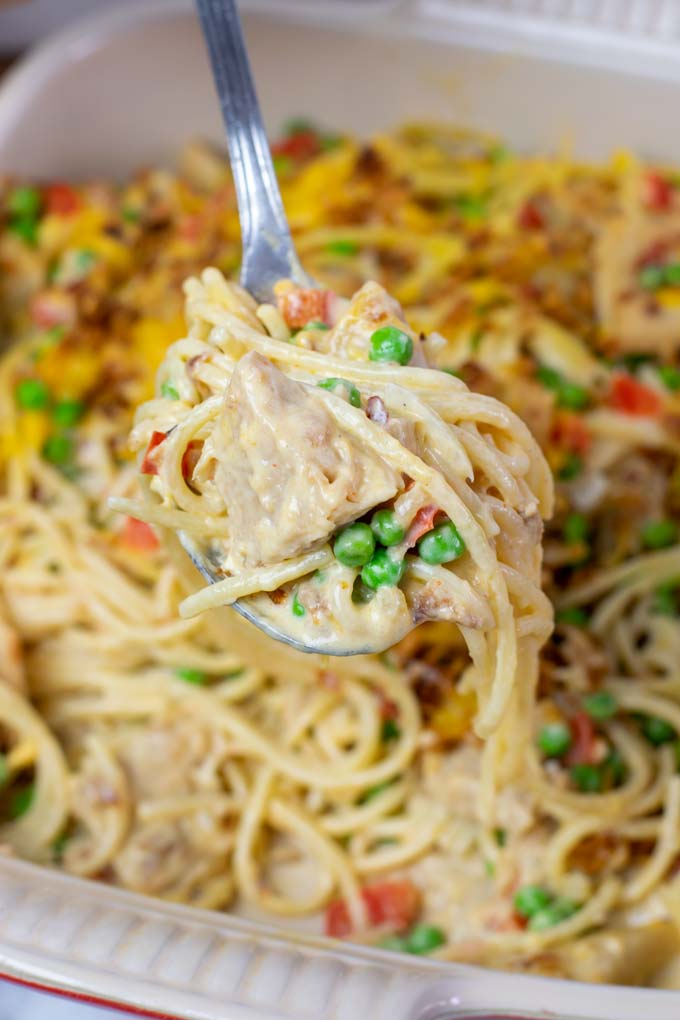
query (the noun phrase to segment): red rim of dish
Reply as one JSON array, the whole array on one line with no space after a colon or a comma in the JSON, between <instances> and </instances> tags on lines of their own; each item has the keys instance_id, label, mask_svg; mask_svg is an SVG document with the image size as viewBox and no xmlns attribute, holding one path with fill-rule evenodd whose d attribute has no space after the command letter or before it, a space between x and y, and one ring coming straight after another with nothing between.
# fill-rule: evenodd
<instances>
[{"instance_id":1,"label":"red rim of dish","mask_svg":"<svg viewBox=\"0 0 680 1020\"><path fill-rule=\"evenodd\" d=\"M183 1018L177 1015L119 1002L92 994L65 989L31 980L0 972L0 980L37 991L55 995L69 1000L81 1002L88 1005L97 1006L114 1010L124 1013L129 1013L139 1017L152 1018L152 1020L183 1020Z\"/></svg>"}]
</instances>

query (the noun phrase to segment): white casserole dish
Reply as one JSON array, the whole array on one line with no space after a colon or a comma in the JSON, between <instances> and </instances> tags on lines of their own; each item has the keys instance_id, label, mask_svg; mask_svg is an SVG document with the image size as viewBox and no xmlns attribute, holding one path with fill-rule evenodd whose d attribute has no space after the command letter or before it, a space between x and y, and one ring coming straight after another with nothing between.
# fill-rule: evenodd
<instances>
[{"instance_id":1,"label":"white casserole dish","mask_svg":"<svg viewBox=\"0 0 680 1020\"><path fill-rule=\"evenodd\" d=\"M663 12L678 8L653 0L618 4L619 10L649 9L644 35L628 33L635 21L616 22L613 4L490 0L475 5L443 0L347 0L280 2L254 5L246 26L264 107L273 130L290 114L306 114L330 126L365 134L409 117L449 119L489 128L526 147L554 145L568 137L580 153L598 155L624 143L656 156L680 159L680 138L664 135L679 73L669 59L680 47ZM605 988L486 971L391 954L151 900L0 857L0 974L12 979L153 1016L241 1020L364 1020L447 1020L455 1018L562 1018L566 1020L679 1020L680 992ZM0 92L0 170L57 177L117 176L142 163L169 162L183 140L195 134L221 138L221 127L203 48L188 0L138 0L81 23L48 41L9 75ZM568 26L550 16L561 7L582 13ZM555 58L550 64L531 55L538 50ZM510 39L515 53L502 52ZM474 37L477 48L461 46Z\"/></svg>"}]
</instances>

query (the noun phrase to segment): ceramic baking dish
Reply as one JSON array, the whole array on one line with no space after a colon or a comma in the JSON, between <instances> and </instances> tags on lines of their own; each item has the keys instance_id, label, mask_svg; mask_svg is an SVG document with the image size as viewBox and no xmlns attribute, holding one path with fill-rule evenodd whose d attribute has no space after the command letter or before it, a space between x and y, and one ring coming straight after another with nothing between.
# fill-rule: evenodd
<instances>
[{"instance_id":1,"label":"ceramic baking dish","mask_svg":"<svg viewBox=\"0 0 680 1020\"><path fill-rule=\"evenodd\" d=\"M598 155L624 143L652 155L680 159L680 136L668 132L668 111L674 109L680 73L680 6L673 0L480 0L476 3L441 0L274 0L247 4L247 32L265 112L272 130L291 114L308 115L330 127L365 133L410 117L451 119L492 129L520 147L550 146L568 140L579 153ZM297 931L151 900L4 857L0 859L0 973L3 977L151 1016L241 1020L482 1020L505 1017L574 1020L680 1020L679 992L596 987L450 965L336 942ZM71 178L122 175L141 163L168 163L184 139L198 135L221 138L220 122L200 36L188 0L137 0L86 20L45 42L9 75L0 90L0 171Z\"/></svg>"}]
</instances>

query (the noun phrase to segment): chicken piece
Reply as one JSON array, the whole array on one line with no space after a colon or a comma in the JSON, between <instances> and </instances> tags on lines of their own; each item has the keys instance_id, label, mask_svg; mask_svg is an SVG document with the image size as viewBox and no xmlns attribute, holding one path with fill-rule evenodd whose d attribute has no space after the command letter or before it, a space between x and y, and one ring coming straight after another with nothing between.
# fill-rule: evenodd
<instances>
[{"instance_id":1,"label":"chicken piece","mask_svg":"<svg viewBox=\"0 0 680 1020\"><path fill-rule=\"evenodd\" d=\"M424 621L449 620L469 629L490 629L494 624L493 614L486 599L474 591L467 581L452 575L446 584L435 578L420 586L409 589L411 613L414 623L418 624Z\"/></svg>"},{"instance_id":2,"label":"chicken piece","mask_svg":"<svg viewBox=\"0 0 680 1020\"><path fill-rule=\"evenodd\" d=\"M231 571L273 563L296 556L325 539L340 526L358 518L369 509L395 495L403 486L402 476L337 425L318 390L290 380L262 356L253 351L239 361L225 394L221 415L211 439L212 453L216 460L214 482L227 508L230 525L230 545L224 565Z\"/></svg>"},{"instance_id":3,"label":"chicken piece","mask_svg":"<svg viewBox=\"0 0 680 1020\"><path fill-rule=\"evenodd\" d=\"M196 852L179 822L162 821L140 827L134 831L115 860L114 868L117 877L123 886L149 895L160 895L181 880L196 859Z\"/></svg>"},{"instance_id":4,"label":"chicken piece","mask_svg":"<svg viewBox=\"0 0 680 1020\"><path fill-rule=\"evenodd\" d=\"M319 351L354 360L368 360L370 339L375 331L387 326L397 327L411 338L414 350L411 363L423 366L425 362L418 337L404 319L402 310L398 302L386 292L384 288L375 282L367 282L356 293L348 307L341 306L337 298L333 299L343 311L339 319L331 307L327 320L336 323L330 331L315 331L313 335L313 348ZM286 298L289 303L292 297L289 293ZM320 292L309 292L315 296ZM310 313L309 318L316 317Z\"/></svg>"},{"instance_id":5,"label":"chicken piece","mask_svg":"<svg viewBox=\"0 0 680 1020\"><path fill-rule=\"evenodd\" d=\"M628 216L613 219L603 230L595 247L595 301L601 325L623 350L648 351L667 357L680 347L680 302L676 302L674 293L669 301L662 293L658 295L640 286L639 275L643 265L671 260L680 242L680 212L670 212L662 216L638 211Z\"/></svg>"},{"instance_id":6,"label":"chicken piece","mask_svg":"<svg viewBox=\"0 0 680 1020\"><path fill-rule=\"evenodd\" d=\"M215 738L211 737L209 731L197 726L195 719L179 719L170 717L143 728L132 729L118 747L118 756L123 765L134 799L141 800L166 797L191 791L194 787L194 778L203 764L216 753Z\"/></svg>"},{"instance_id":7,"label":"chicken piece","mask_svg":"<svg viewBox=\"0 0 680 1020\"><path fill-rule=\"evenodd\" d=\"M374 282L366 282L355 295L349 307L336 327L328 335L328 353L356 360L368 360L370 338L376 330L390 326L396 327L407 334L413 342L413 354L410 364L425 365L425 360L421 350L418 337L404 319L401 307L397 301L386 292L384 288Z\"/></svg>"},{"instance_id":8,"label":"chicken piece","mask_svg":"<svg viewBox=\"0 0 680 1020\"><path fill-rule=\"evenodd\" d=\"M638 927L612 929L586 936L564 946L549 950L529 959L508 961L508 969L516 969L551 976L565 977L576 981L626 985L646 985L652 983L656 974L661 971L680 950L680 940L676 926L670 921L658 921Z\"/></svg>"}]
</instances>

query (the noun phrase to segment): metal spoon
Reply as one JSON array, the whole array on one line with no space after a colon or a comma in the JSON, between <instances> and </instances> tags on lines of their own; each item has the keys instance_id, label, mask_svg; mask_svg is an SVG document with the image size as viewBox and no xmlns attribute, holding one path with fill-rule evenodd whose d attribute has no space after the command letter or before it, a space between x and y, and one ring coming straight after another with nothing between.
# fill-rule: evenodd
<instances>
[{"instance_id":1,"label":"metal spoon","mask_svg":"<svg viewBox=\"0 0 680 1020\"><path fill-rule=\"evenodd\" d=\"M195 0L210 57L219 100L227 132L227 140L239 212L242 240L242 262L240 282L259 302L271 301L274 282L287 277L303 287L317 285L303 270L294 247L284 209L256 94L239 17L234 0ZM232 607L268 635L302 651L338 655L364 654L372 649L322 649L308 646L273 627L244 602L236 601ZM211 584L220 579L210 561L185 534L179 533L179 539L200 572Z\"/></svg>"}]
</instances>

